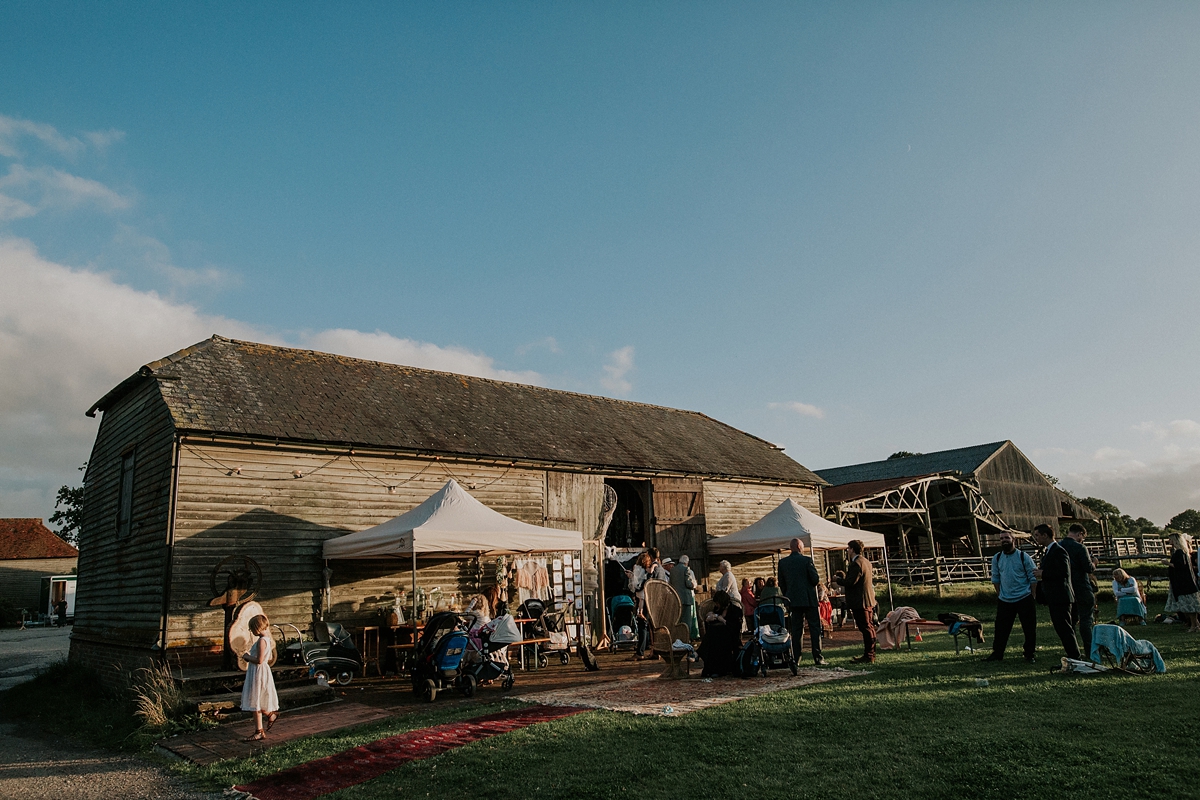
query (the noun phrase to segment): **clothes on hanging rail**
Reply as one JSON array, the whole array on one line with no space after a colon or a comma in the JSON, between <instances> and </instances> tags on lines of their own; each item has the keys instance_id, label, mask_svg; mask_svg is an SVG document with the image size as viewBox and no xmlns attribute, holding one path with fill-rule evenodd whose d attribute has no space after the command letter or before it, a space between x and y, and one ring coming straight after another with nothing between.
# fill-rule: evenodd
<instances>
[{"instance_id":1,"label":"clothes on hanging rail","mask_svg":"<svg viewBox=\"0 0 1200 800\"><path fill-rule=\"evenodd\" d=\"M551 595L549 573L544 565L534 560L513 561L510 579L513 585L519 590L526 590L532 596L543 599L549 599Z\"/></svg>"}]
</instances>

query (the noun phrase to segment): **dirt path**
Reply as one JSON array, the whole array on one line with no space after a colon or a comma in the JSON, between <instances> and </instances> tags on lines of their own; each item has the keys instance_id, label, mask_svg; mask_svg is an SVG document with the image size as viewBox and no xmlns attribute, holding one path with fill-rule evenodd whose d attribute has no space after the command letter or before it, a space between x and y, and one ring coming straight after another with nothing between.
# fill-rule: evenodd
<instances>
[{"instance_id":1,"label":"dirt path","mask_svg":"<svg viewBox=\"0 0 1200 800\"><path fill-rule=\"evenodd\" d=\"M116 800L120 798L134 800L213 800L221 795L192 792L181 787L157 767L134 757L87 749L18 736L16 724L0 724L0 800L62 800Z\"/></svg>"}]
</instances>

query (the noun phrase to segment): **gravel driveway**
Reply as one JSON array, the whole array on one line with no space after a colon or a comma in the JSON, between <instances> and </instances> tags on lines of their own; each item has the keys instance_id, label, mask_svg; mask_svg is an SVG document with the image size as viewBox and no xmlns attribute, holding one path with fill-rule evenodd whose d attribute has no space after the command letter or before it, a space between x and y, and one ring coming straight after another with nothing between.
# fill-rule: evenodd
<instances>
[{"instance_id":1,"label":"gravel driveway","mask_svg":"<svg viewBox=\"0 0 1200 800\"><path fill-rule=\"evenodd\" d=\"M0 800L115 800L127 798L131 800L213 800L221 795L192 792L183 788L158 767L133 757L17 736L17 725L0 723Z\"/></svg>"},{"instance_id":2,"label":"gravel driveway","mask_svg":"<svg viewBox=\"0 0 1200 800\"><path fill-rule=\"evenodd\" d=\"M49 627L24 630L10 629L0 630L0 692L32 678L38 670L56 661L66 659L69 648L70 627L59 628Z\"/></svg>"},{"instance_id":3,"label":"gravel driveway","mask_svg":"<svg viewBox=\"0 0 1200 800\"><path fill-rule=\"evenodd\" d=\"M55 741L20 736L18 724L0 724L0 800L18 799L37 800L115 800L124 799L207 800L221 796L188 791L176 783L159 767L137 758ZM64 628L36 628L23 631L10 629L0 630L0 690L8 689L33 677L39 669L68 656L70 627Z\"/></svg>"}]
</instances>

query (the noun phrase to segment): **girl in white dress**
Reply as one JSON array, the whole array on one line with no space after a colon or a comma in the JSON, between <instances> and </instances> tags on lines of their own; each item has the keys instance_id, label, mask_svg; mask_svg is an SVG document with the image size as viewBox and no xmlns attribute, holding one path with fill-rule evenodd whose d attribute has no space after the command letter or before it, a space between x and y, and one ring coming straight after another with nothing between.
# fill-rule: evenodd
<instances>
[{"instance_id":1,"label":"girl in white dress","mask_svg":"<svg viewBox=\"0 0 1200 800\"><path fill-rule=\"evenodd\" d=\"M274 642L268 633L269 623L265 615L257 615L250 620L249 629L256 638L249 651L240 657L248 663L241 701L242 711L253 711L256 731L247 741L262 740L278 718L279 702L271 671L270 664ZM264 730L264 713L266 717L266 726Z\"/></svg>"}]
</instances>

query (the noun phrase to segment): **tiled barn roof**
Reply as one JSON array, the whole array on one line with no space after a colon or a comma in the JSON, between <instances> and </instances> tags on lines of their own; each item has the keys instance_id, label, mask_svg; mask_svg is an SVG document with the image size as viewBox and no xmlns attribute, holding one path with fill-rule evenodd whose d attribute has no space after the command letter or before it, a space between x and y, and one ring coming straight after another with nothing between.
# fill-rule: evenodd
<instances>
[{"instance_id":1,"label":"tiled barn roof","mask_svg":"<svg viewBox=\"0 0 1200 800\"><path fill-rule=\"evenodd\" d=\"M292 441L379 447L411 452L530 461L605 469L677 473L757 479L787 483L819 484L823 481L772 444L699 413L557 390L230 339L216 336L144 367L99 401L89 412L105 411L141 381L156 380L179 431L240 435Z\"/></svg>"},{"instance_id":2,"label":"tiled barn roof","mask_svg":"<svg viewBox=\"0 0 1200 800\"><path fill-rule=\"evenodd\" d=\"M34 559L73 558L78 556L78 551L60 538L45 526L41 518L0 518L0 559Z\"/></svg>"}]
</instances>

